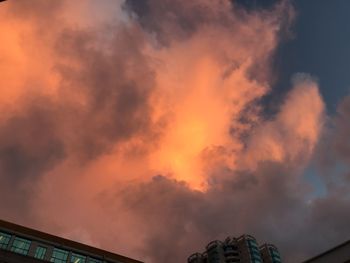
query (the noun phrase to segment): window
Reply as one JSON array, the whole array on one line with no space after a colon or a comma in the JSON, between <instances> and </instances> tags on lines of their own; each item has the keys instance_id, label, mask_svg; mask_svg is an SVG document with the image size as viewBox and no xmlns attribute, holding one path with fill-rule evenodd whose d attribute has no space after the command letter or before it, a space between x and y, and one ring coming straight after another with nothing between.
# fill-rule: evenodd
<instances>
[{"instance_id":1,"label":"window","mask_svg":"<svg viewBox=\"0 0 350 263\"><path fill-rule=\"evenodd\" d=\"M31 241L23 238L17 237L14 240L14 241L10 250L16 253L26 255L28 254Z\"/></svg>"},{"instance_id":2,"label":"window","mask_svg":"<svg viewBox=\"0 0 350 263\"><path fill-rule=\"evenodd\" d=\"M47 249L45 247L39 246L36 249L36 251L34 257L38 259L44 259Z\"/></svg>"},{"instance_id":3,"label":"window","mask_svg":"<svg viewBox=\"0 0 350 263\"><path fill-rule=\"evenodd\" d=\"M253 247L250 247L250 251L255 252L259 254L260 254L260 252L257 248Z\"/></svg>"},{"instance_id":4,"label":"window","mask_svg":"<svg viewBox=\"0 0 350 263\"><path fill-rule=\"evenodd\" d=\"M277 251L273 250L270 251L273 253L271 253L273 256L280 257L279 253Z\"/></svg>"},{"instance_id":5,"label":"window","mask_svg":"<svg viewBox=\"0 0 350 263\"><path fill-rule=\"evenodd\" d=\"M260 260L261 256L260 258L260 255L252 255L252 259L259 260Z\"/></svg>"},{"instance_id":6,"label":"window","mask_svg":"<svg viewBox=\"0 0 350 263\"><path fill-rule=\"evenodd\" d=\"M97 259L91 258L89 259L89 263L102 263L102 261Z\"/></svg>"},{"instance_id":7,"label":"window","mask_svg":"<svg viewBox=\"0 0 350 263\"><path fill-rule=\"evenodd\" d=\"M0 248L5 249L7 248L7 246L9 243L11 236L11 235L1 232L0 233Z\"/></svg>"},{"instance_id":8,"label":"window","mask_svg":"<svg viewBox=\"0 0 350 263\"><path fill-rule=\"evenodd\" d=\"M250 247L253 247L258 249L258 248L257 244L255 240L248 240L248 243Z\"/></svg>"},{"instance_id":9,"label":"window","mask_svg":"<svg viewBox=\"0 0 350 263\"><path fill-rule=\"evenodd\" d=\"M62 250L63 249L54 248L51 260L50 261L50 262L61 263L66 263L68 258L68 251Z\"/></svg>"},{"instance_id":10,"label":"window","mask_svg":"<svg viewBox=\"0 0 350 263\"><path fill-rule=\"evenodd\" d=\"M86 261L86 257L78 254L72 253L71 259L70 262L73 263L85 263Z\"/></svg>"},{"instance_id":11,"label":"window","mask_svg":"<svg viewBox=\"0 0 350 263\"><path fill-rule=\"evenodd\" d=\"M261 257L261 256L260 252L252 248L250 248L250 253L252 258L256 259L260 259Z\"/></svg>"}]
</instances>

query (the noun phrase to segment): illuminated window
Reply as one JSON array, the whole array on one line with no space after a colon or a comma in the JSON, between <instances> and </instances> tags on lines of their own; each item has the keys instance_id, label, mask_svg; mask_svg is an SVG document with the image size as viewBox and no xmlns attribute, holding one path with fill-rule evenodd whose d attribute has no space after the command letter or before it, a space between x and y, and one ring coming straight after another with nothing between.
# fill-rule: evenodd
<instances>
[{"instance_id":1,"label":"illuminated window","mask_svg":"<svg viewBox=\"0 0 350 263\"><path fill-rule=\"evenodd\" d=\"M23 238L16 237L14 240L14 241L10 250L16 253L26 255L28 254L31 241Z\"/></svg>"},{"instance_id":2,"label":"illuminated window","mask_svg":"<svg viewBox=\"0 0 350 263\"><path fill-rule=\"evenodd\" d=\"M70 262L73 263L85 263L86 261L86 257L78 254L72 253L71 259Z\"/></svg>"},{"instance_id":3,"label":"illuminated window","mask_svg":"<svg viewBox=\"0 0 350 263\"><path fill-rule=\"evenodd\" d=\"M44 247L38 246L36 249L36 251L34 257L38 259L44 259L47 249Z\"/></svg>"},{"instance_id":4,"label":"illuminated window","mask_svg":"<svg viewBox=\"0 0 350 263\"><path fill-rule=\"evenodd\" d=\"M7 246L9 243L11 236L11 235L1 232L0 233L0 248L5 249L7 248Z\"/></svg>"},{"instance_id":5,"label":"illuminated window","mask_svg":"<svg viewBox=\"0 0 350 263\"><path fill-rule=\"evenodd\" d=\"M50 262L61 263L66 263L68 258L68 251L62 250L63 249L54 248L51 260L50 261Z\"/></svg>"}]
</instances>

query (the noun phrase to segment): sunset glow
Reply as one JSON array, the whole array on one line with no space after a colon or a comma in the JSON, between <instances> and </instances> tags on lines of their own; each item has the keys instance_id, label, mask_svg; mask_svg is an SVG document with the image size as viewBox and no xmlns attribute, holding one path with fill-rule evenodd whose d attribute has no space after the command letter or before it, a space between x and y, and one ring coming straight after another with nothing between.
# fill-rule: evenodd
<instances>
[{"instance_id":1,"label":"sunset glow","mask_svg":"<svg viewBox=\"0 0 350 263\"><path fill-rule=\"evenodd\" d=\"M246 7L242 0L150 0L146 1L128 0L11 0L0 3L0 180L0 197L8 203L2 208L1 217L83 242L128 254L151 263L185 263L184 257L210 240L250 232L260 238L267 236L275 243L280 242L284 253L299 236L288 228L294 228L300 233L307 232L305 222L323 220L320 210L332 198L339 198L339 206L350 204L334 193L344 192L335 178L321 174L337 173L349 163L339 165L335 159L347 160L348 146L342 143L349 130L347 123L348 101L340 99L336 110L331 113L324 89L322 79L302 67L291 74L282 74L284 60L278 58L285 51L292 64L294 57L284 50L286 44L298 38L293 31L300 15L295 4L287 0L275 1L267 7ZM296 259L304 258L310 251L305 249ZM304 181L308 175L316 187ZM166 242L169 248L157 249ZM266 218L257 224L255 218ZM315 199L312 190L319 194Z\"/></svg>"}]
</instances>

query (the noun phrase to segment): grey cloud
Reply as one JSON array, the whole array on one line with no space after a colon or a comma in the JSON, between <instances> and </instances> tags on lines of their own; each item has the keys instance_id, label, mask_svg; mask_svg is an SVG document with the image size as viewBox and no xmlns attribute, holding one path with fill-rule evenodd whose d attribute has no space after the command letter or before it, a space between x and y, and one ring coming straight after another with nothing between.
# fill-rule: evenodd
<instances>
[{"instance_id":1,"label":"grey cloud","mask_svg":"<svg viewBox=\"0 0 350 263\"><path fill-rule=\"evenodd\" d=\"M49 169L65 156L63 143L58 133L57 124L55 117L55 113L47 102L36 98L35 102L30 103L21 113L11 116L5 121L0 124L0 167L2 176L8 178L11 182L15 183L25 178L30 178L38 176Z\"/></svg>"},{"instance_id":2,"label":"grey cloud","mask_svg":"<svg viewBox=\"0 0 350 263\"><path fill-rule=\"evenodd\" d=\"M190 37L201 29L207 27L214 26L227 29L234 34L237 25L244 23L249 13L246 9L237 7L244 3L239 3L236 5L235 1L216 0L212 1L196 0L192 1L174 0L146 0L142 1L136 0L125 0L123 7L130 14L131 18L139 22L142 28L155 36L159 43L166 46L171 44L172 40L183 40ZM280 32L280 37L285 37L289 31L289 27L292 22L295 13L287 1L272 1L268 5L264 5L264 9L251 9L257 12L265 13L266 17L275 15L269 12L274 10L275 8L284 9L280 16L278 16ZM251 70L251 75L260 75L259 65L255 65Z\"/></svg>"},{"instance_id":3,"label":"grey cloud","mask_svg":"<svg viewBox=\"0 0 350 263\"><path fill-rule=\"evenodd\" d=\"M229 6L227 1L186 1L178 0L172 1L168 0L164 1L154 0L141 1L133 0L125 0L124 9L126 10L139 21L140 25L146 30L154 34L160 43L167 45L174 39L184 39L189 37L196 32L200 28L206 25L216 24L219 25L229 25L234 28L233 22L225 7Z\"/></svg>"},{"instance_id":4,"label":"grey cloud","mask_svg":"<svg viewBox=\"0 0 350 263\"><path fill-rule=\"evenodd\" d=\"M233 176L228 180L218 181L205 193L194 191L190 189L183 183L171 180L165 177L157 176L151 182L127 187L123 192L115 195L116 199L121 200L127 210L132 212L135 218L141 218L136 228L145 225L147 229L147 237L143 253L154 262L185 262L187 256L198 250L202 250L208 242L214 239L222 239L229 235L239 235L245 233L250 233L256 236L261 242L266 241L276 243L281 249L285 256L291 256L293 252L289 250L297 235L294 231L300 231L302 225L303 209L305 209L302 198L304 190L294 178L294 172L278 164L270 163L261 164L258 174L252 174L242 171L238 176Z\"/></svg>"},{"instance_id":5,"label":"grey cloud","mask_svg":"<svg viewBox=\"0 0 350 263\"><path fill-rule=\"evenodd\" d=\"M349 221L350 195L349 196L350 182L350 143L349 139L350 129L350 97L346 96L338 105L336 115L329 119L328 127L323 136L316 154L315 163L318 169L318 176L325 185L326 189L325 195L315 200L312 204L313 209L309 224L310 227L313 231L317 245L313 249L314 254L318 253L337 244L349 239L349 234L347 222Z\"/></svg>"},{"instance_id":6,"label":"grey cloud","mask_svg":"<svg viewBox=\"0 0 350 263\"><path fill-rule=\"evenodd\" d=\"M63 80L62 86L67 95L71 92L84 94L87 99L87 105L76 112L78 119L75 125L81 139L78 143L82 148L81 153L93 157L100 154L114 146L118 142L125 141L135 136L139 136L149 140L155 136L156 127L152 127L150 116L153 111L149 99L155 86L154 79L154 74L149 67L147 58L142 53L143 38L139 31L128 31L125 27L113 33L113 39L109 47L109 54L98 48L94 47L96 34L90 32L65 30L57 40L57 51L59 56L78 62L79 66L78 70L63 62L57 64L56 68Z\"/></svg>"},{"instance_id":7,"label":"grey cloud","mask_svg":"<svg viewBox=\"0 0 350 263\"><path fill-rule=\"evenodd\" d=\"M338 107L338 115L335 121L336 133L334 145L337 156L343 161L350 165L350 141L349 137L350 131L350 96L347 97L343 99L343 100Z\"/></svg>"},{"instance_id":8,"label":"grey cloud","mask_svg":"<svg viewBox=\"0 0 350 263\"><path fill-rule=\"evenodd\" d=\"M32 213L29 208L30 201L36 191L35 186L38 181L42 178L43 174L51 169L61 162L65 157L65 147L58 131L58 124L55 118L55 111L46 100L37 98L36 99L27 101L27 106L19 113L5 117L7 120L0 122L0 178L1 182L0 189L0 198L5 201L2 206L2 211L5 211L6 218L16 215L16 220L24 220L29 217Z\"/></svg>"},{"instance_id":9,"label":"grey cloud","mask_svg":"<svg viewBox=\"0 0 350 263\"><path fill-rule=\"evenodd\" d=\"M232 172L232 176L222 180L218 179L205 193L195 191L190 189L183 183L160 176L154 177L152 181L138 185L129 186L114 196L124 204L124 209L131 211L135 218L140 218L139 224L134 225L135 229L145 227L147 231L144 249L141 253L152 262L184 262L191 253L204 250L205 245L210 241L216 239L223 239L230 234L236 236L246 233L256 236L260 243L267 242L276 244L280 249L285 262L300 262L330 247L347 239L347 228L349 199L333 194L307 202L307 196L310 190L309 186L298 176L298 172L285 165L271 162L260 164L256 172L252 173L244 171Z\"/></svg>"},{"instance_id":10,"label":"grey cloud","mask_svg":"<svg viewBox=\"0 0 350 263\"><path fill-rule=\"evenodd\" d=\"M350 167L350 142L349 138L350 130L350 97L346 96L339 104L337 108L337 112L334 117L329 119L327 129L324 133L316 154L316 163L318 167L318 171L329 187L337 186L338 182L345 182L348 186L348 182L344 181L344 176L348 178Z\"/></svg>"}]
</instances>

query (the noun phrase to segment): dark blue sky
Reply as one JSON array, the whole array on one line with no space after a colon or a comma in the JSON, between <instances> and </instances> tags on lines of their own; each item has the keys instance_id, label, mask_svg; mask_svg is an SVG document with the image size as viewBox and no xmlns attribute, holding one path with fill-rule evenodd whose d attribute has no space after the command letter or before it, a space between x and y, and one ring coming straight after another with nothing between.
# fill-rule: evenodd
<instances>
[{"instance_id":1,"label":"dark blue sky","mask_svg":"<svg viewBox=\"0 0 350 263\"><path fill-rule=\"evenodd\" d=\"M290 79L293 74L297 72L301 72L308 73L317 78L319 81L321 92L326 102L329 113L333 114L340 99L349 93L350 81L350 76L349 72L350 66L350 1L344 0L334 0L330 1L326 0L298 0L294 2L297 13L295 24L293 29L294 37L280 46L275 62L275 66L278 72L279 80L276 86L277 93L272 96L278 96L286 90L290 85Z\"/></svg>"},{"instance_id":2,"label":"dark blue sky","mask_svg":"<svg viewBox=\"0 0 350 263\"><path fill-rule=\"evenodd\" d=\"M350 18L349 14L350 10L350 1L344 0L335 0L331 1L325 0L296 0L294 3L297 14L293 30L294 36L293 38L281 44L277 53L275 60L275 66L279 79L274 88L274 91L268 99L274 106L290 87L290 78L297 72L301 72L308 73L318 79L321 93L327 106L328 114L334 115L338 104L344 96L348 95L350 90ZM314 194L319 195L325 194L325 189L324 185L317 175L317 171L313 168L312 165L305 172L305 179L309 181L315 188Z\"/></svg>"},{"instance_id":3,"label":"dark blue sky","mask_svg":"<svg viewBox=\"0 0 350 263\"><path fill-rule=\"evenodd\" d=\"M273 62L277 80L270 94L265 98L266 110L267 116L279 109L278 105L284 101L280 98L283 98L291 87L291 79L294 74L300 72L309 74L318 79L320 90L327 107L328 115L333 116L337 110L337 106L342 99L350 93L350 1L346 0L293 0L296 12L296 17L292 30L293 36L281 43L278 49ZM304 177L314 188L314 194L317 196L326 194L326 189L324 184L318 176L318 172L312 164L305 171ZM264 8L268 8L279 0L237 0L236 2L249 9Z\"/></svg>"},{"instance_id":4,"label":"dark blue sky","mask_svg":"<svg viewBox=\"0 0 350 263\"><path fill-rule=\"evenodd\" d=\"M295 7L297 15L293 29L294 37L281 44L275 57L274 66L279 79L275 85L273 94L267 99L268 105L276 105L280 99L290 87L290 80L293 74L299 72L308 73L319 80L321 92L327 105L328 112L332 114L336 110L336 106L343 96L348 94L350 90L350 76L349 72L350 66L350 1L346 0L294 0L293 3ZM278 0L237 0L237 2L247 8L268 8Z\"/></svg>"}]
</instances>

